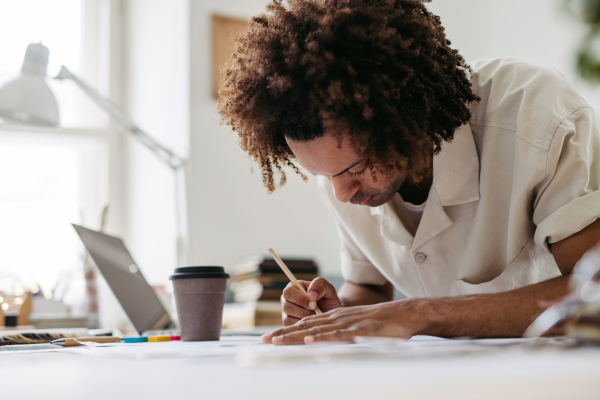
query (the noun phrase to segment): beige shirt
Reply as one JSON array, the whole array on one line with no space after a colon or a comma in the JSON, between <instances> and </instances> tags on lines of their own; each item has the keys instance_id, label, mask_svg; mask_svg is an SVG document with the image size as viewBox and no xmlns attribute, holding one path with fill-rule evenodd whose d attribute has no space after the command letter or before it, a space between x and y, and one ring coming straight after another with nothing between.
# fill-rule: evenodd
<instances>
[{"instance_id":1,"label":"beige shirt","mask_svg":"<svg viewBox=\"0 0 600 400\"><path fill-rule=\"evenodd\" d=\"M562 240L581 230L600 217L600 133L595 115L589 105L558 72L529 61L507 58L480 60L473 63L473 90L482 100L471 105L472 119L457 131L452 142L443 144L441 152L433 158L434 179L419 226L414 236L405 229L391 201L374 209L335 200L330 181L320 177L319 186L338 226L341 242L342 274L346 280L366 284L382 284L388 281L409 297L432 297L501 292L544 281L561 275L547 244Z\"/></svg>"},{"instance_id":2,"label":"beige shirt","mask_svg":"<svg viewBox=\"0 0 600 400\"><path fill-rule=\"evenodd\" d=\"M398 192L392 199L392 205L396 214L399 216L400 220L404 227L410 234L414 236L420 223L426 205L426 201L422 204L417 205L404 201Z\"/></svg>"}]
</instances>

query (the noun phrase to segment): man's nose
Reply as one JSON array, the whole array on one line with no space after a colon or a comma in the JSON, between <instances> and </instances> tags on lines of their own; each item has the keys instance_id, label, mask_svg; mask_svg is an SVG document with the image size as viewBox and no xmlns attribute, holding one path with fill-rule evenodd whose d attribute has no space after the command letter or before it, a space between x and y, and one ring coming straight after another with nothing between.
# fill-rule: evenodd
<instances>
[{"instance_id":1,"label":"man's nose","mask_svg":"<svg viewBox=\"0 0 600 400\"><path fill-rule=\"evenodd\" d=\"M331 177L330 179L333 185L334 193L337 200L343 203L350 201L351 199L360 188L360 183L353 179L348 179L345 177L338 176L336 177Z\"/></svg>"}]
</instances>

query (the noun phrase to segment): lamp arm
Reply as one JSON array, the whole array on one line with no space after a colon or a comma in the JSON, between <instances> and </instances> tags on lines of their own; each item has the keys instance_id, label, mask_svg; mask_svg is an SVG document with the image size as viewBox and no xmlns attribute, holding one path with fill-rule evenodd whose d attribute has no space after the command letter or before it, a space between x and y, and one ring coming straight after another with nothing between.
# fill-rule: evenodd
<instances>
[{"instance_id":1,"label":"lamp arm","mask_svg":"<svg viewBox=\"0 0 600 400\"><path fill-rule=\"evenodd\" d=\"M121 126L121 128L134 137L157 155L157 157L170 166L175 171L175 194L176 202L177 242L178 265L181 266L187 265L188 228L187 219L186 176L184 167L187 159L178 155L173 151L162 145L149 135L137 127L127 113L111 101L103 97L96 91L75 75L70 72L65 66L62 66L60 72L55 78L59 80L71 80L83 90L89 97L93 99L98 106L107 111L112 118Z\"/></svg>"},{"instance_id":2,"label":"lamp arm","mask_svg":"<svg viewBox=\"0 0 600 400\"><path fill-rule=\"evenodd\" d=\"M60 72L55 78L59 80L71 80L85 92L98 106L107 111L112 118L125 130L148 148L155 153L157 157L170 166L172 169L177 170L183 166L187 159L178 155L172 150L162 145L148 134L136 126L127 113L110 100L101 96L98 92L72 73L64 66L62 66Z\"/></svg>"}]
</instances>

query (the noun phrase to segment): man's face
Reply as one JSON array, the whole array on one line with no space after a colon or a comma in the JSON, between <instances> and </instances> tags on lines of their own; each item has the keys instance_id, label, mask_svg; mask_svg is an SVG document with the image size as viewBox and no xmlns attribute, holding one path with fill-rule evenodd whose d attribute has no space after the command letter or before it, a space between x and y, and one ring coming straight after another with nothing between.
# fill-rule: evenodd
<instances>
[{"instance_id":1,"label":"man's face","mask_svg":"<svg viewBox=\"0 0 600 400\"><path fill-rule=\"evenodd\" d=\"M341 202L376 207L386 203L397 193L406 178L406 174L395 170L385 175L376 170L376 182L373 181L371 171L366 168L366 159L351 148L348 135L343 135L341 143L338 143L338 138L326 133L323 137L309 141L299 142L285 138L290 148L299 162L306 170L315 175L322 175L332 182L336 199Z\"/></svg>"}]
</instances>

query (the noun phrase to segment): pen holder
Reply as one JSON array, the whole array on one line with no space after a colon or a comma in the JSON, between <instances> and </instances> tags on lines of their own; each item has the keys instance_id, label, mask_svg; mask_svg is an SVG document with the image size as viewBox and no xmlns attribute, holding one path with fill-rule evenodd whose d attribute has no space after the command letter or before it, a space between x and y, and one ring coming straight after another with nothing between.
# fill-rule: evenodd
<instances>
[{"instance_id":1,"label":"pen holder","mask_svg":"<svg viewBox=\"0 0 600 400\"><path fill-rule=\"evenodd\" d=\"M33 297L31 293L28 293L25 298L18 315L17 320L17 326L23 326L30 325L30 314L32 313L33 301Z\"/></svg>"},{"instance_id":2,"label":"pen holder","mask_svg":"<svg viewBox=\"0 0 600 400\"><path fill-rule=\"evenodd\" d=\"M20 307L17 315L6 315L0 306L0 327L7 327L24 326L29 325L30 322L29 317L32 311L33 297L31 293L27 293L24 298L23 302ZM8 318L11 321L7 321Z\"/></svg>"}]
</instances>

